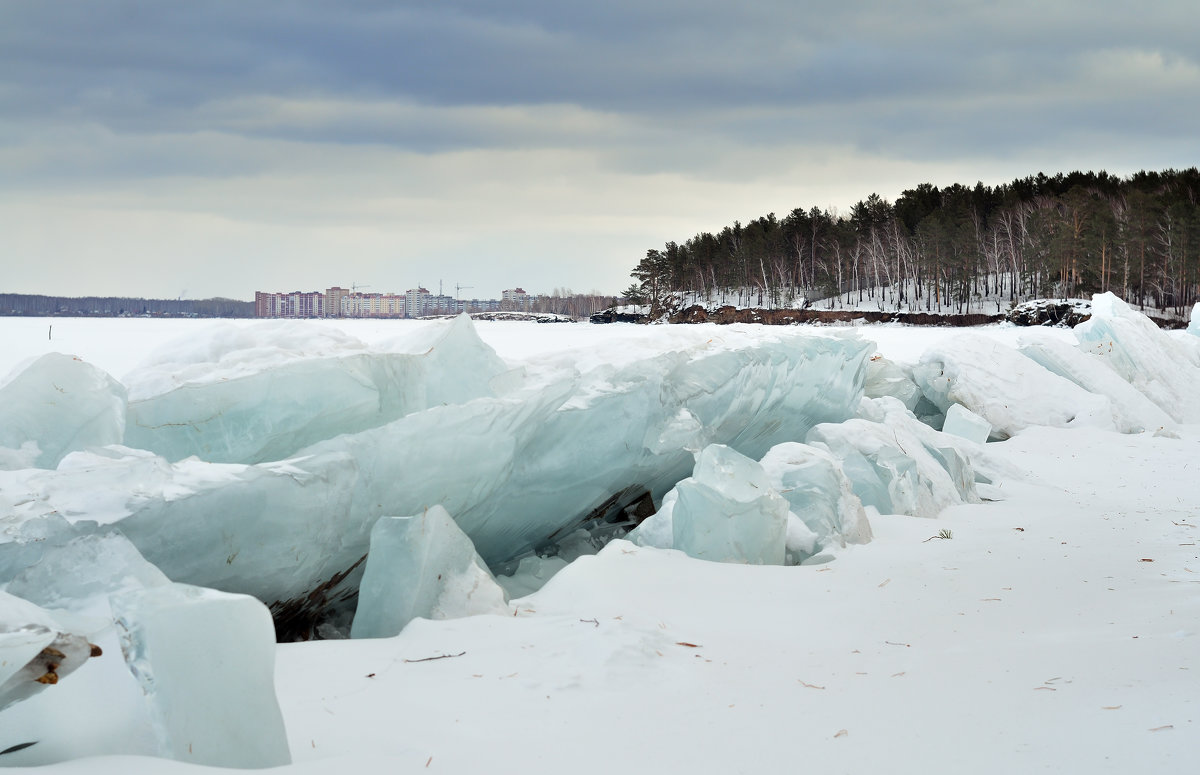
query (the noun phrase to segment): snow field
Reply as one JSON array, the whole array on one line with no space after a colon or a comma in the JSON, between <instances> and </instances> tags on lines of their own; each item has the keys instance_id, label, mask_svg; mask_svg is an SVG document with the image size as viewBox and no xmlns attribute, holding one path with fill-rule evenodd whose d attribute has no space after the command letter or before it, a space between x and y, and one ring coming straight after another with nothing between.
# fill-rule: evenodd
<instances>
[{"instance_id":1,"label":"snow field","mask_svg":"<svg viewBox=\"0 0 1200 775\"><path fill-rule=\"evenodd\" d=\"M1101 305L1108 352L1061 356L1077 343L1073 332L989 327L972 332L885 326L816 329L478 324L479 337L527 384L549 384L566 372L582 375L584 391L566 406L576 412L611 401L623 388L613 374L645 374L640 363L673 351L720 364L744 351L812 335L839 341L865 334L898 369L894 386L917 385L928 400L913 411L937 421L934 397L965 407L1009 439L982 447L935 433L889 397L864 401L856 418L813 436L858 448L889 500L922 516L868 511L870 544L837 543L822 522L825 563L790 567L713 563L619 539L570 563L537 593L510 601L506 613L445 620L413 619L396 638L278 645L274 686L295 772L409 768L448 772L568 766L581 772L672 770L731 772L802 766L829 771L1138 771L1194 772L1200 763L1195 737L1200 606L1196 466L1200 464L1200 432L1186 385L1197 386L1194 335L1150 333L1117 304ZM0 713L0 749L36 738L39 744L0 758L6 766L56 762L51 771L160 772L193 767L151 758L93 754L154 751L132 704L102 720L88 714L104 681L121 672L87 663L62 683ZM200 324L194 321L54 321L85 361L119 375L171 360L145 353ZM388 349L398 330L423 336L424 323L343 321L321 324L336 353L343 330L370 348ZM23 319L0 356L0 372L61 343L34 343L37 327ZM705 423L685 414L670 420L650 446L703 443ZM79 491L68 499L75 514L123 516L120 495ZM1144 393L1112 381L1125 353L1171 352L1174 358L1139 361ZM0 485L0 503L18 503L11 482L27 488L55 473L14 471ZM207 477L219 487L233 469L192 461L187 487ZM1040 345L1069 373L1047 371L1019 354ZM1006 402L1000 374L1019 388L1020 406ZM241 324L233 325L213 341L237 341ZM116 639L101 644L122 670ZM310 354L301 335L292 343L302 363ZM146 340L136 360L129 353L132 337Z\"/></svg>"}]
</instances>

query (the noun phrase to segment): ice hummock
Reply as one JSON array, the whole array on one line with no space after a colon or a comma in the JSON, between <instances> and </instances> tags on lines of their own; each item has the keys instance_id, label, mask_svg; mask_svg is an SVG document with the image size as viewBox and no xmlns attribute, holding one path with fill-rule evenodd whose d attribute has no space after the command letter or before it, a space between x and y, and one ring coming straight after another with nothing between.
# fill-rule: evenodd
<instances>
[{"instance_id":1,"label":"ice hummock","mask_svg":"<svg viewBox=\"0 0 1200 775\"><path fill-rule=\"evenodd\" d=\"M413 618L446 619L488 613L505 614L509 612L503 589L499 586L467 537L444 508L435 505L418 515L405 517L381 517L371 529L370 548L359 589L358 604L351 632L354 638L377 638L396 636Z\"/></svg>"},{"instance_id":2,"label":"ice hummock","mask_svg":"<svg viewBox=\"0 0 1200 775\"><path fill-rule=\"evenodd\" d=\"M1073 426L1112 427L1112 412L1106 397L1091 393L1012 349L978 334L970 333L959 335L925 352L913 371L914 379L927 399L944 412L957 402L988 421L996 438L1005 439L1025 428L1037 425L1056 427Z\"/></svg>"},{"instance_id":3,"label":"ice hummock","mask_svg":"<svg viewBox=\"0 0 1200 775\"><path fill-rule=\"evenodd\" d=\"M785 559L788 504L771 486L766 473L758 463L724 445L710 445L699 453L692 476L676 484L677 498L672 521L673 547L699 559L762 565L782 565Z\"/></svg>"},{"instance_id":4,"label":"ice hummock","mask_svg":"<svg viewBox=\"0 0 1200 775\"><path fill-rule=\"evenodd\" d=\"M1019 351L1052 372L1069 380L1090 392L1107 397L1110 402L1114 426L1122 433L1136 433L1163 428L1170 430L1177 425L1174 419L1116 372L1109 359L1062 342L1047 339L1021 342Z\"/></svg>"},{"instance_id":5,"label":"ice hummock","mask_svg":"<svg viewBox=\"0 0 1200 775\"><path fill-rule=\"evenodd\" d=\"M1148 319L1111 293L1105 293L1094 296L1092 318L1074 329L1083 349L1102 358L1114 371L1177 422L1188 423L1200 422L1200 392L1195 388L1200 382L1200 370L1183 347Z\"/></svg>"},{"instance_id":6,"label":"ice hummock","mask_svg":"<svg viewBox=\"0 0 1200 775\"><path fill-rule=\"evenodd\" d=\"M802 443L790 442L774 446L760 462L771 486L786 500L793 515L811 536L811 548L805 549L799 545L803 533L794 525L790 527L789 551L796 553L791 547L801 550L795 562L801 561L825 548L837 545L868 543L871 539L872 532L864 509L838 459L828 451Z\"/></svg>"},{"instance_id":7,"label":"ice hummock","mask_svg":"<svg viewBox=\"0 0 1200 775\"><path fill-rule=\"evenodd\" d=\"M587 521L619 516L630 501L650 493L656 501L693 469L693 450L717 442L756 459L776 443L801 438L816 424L852 417L860 402L869 343L853 337L792 336L782 341L759 341L737 349L693 348L664 352L581 373L571 368L510 377L502 394L425 408L371 428L316 441L284 460L253 464L209 462L192 457L173 462L147 451L114 446L69 454L56 471L20 471L0 476L0 500L13 505L12 525L0 539L0 568L36 561L38 533L88 534L117 525L147 559L176 581L256 596L304 634L305 622L338 608L357 588L372 526L382 516L419 513L435 504L446 507L491 567L543 550Z\"/></svg>"},{"instance_id":8,"label":"ice hummock","mask_svg":"<svg viewBox=\"0 0 1200 775\"><path fill-rule=\"evenodd\" d=\"M968 456L960 450L961 445L970 443L930 428L916 419L897 398L884 397L862 401L865 417L848 420L842 423L817 425L807 436L806 443L828 450L841 462L842 469L852 484L853 490L864 506L872 506L880 512L932 517L949 506L979 501L975 486L976 474Z\"/></svg>"},{"instance_id":9,"label":"ice hummock","mask_svg":"<svg viewBox=\"0 0 1200 775\"><path fill-rule=\"evenodd\" d=\"M12 375L0 388L0 470L35 467L52 470L67 453L92 447L120 443L124 433L126 410L126 389L104 371L71 355L49 353L38 358Z\"/></svg>"},{"instance_id":10,"label":"ice hummock","mask_svg":"<svg viewBox=\"0 0 1200 775\"><path fill-rule=\"evenodd\" d=\"M761 465L725 445L709 445L698 454L692 476L677 483L663 508L630 535L639 543L680 550L695 558L721 562L766 565L783 565L787 546L788 504L772 487Z\"/></svg>"},{"instance_id":11,"label":"ice hummock","mask_svg":"<svg viewBox=\"0 0 1200 775\"><path fill-rule=\"evenodd\" d=\"M342 434L359 432L434 406L460 403L493 394L489 381L507 369L503 363L479 337L465 314L392 341L381 350L368 350L357 339L311 324L262 323L249 328L217 327L179 351L174 344L161 350L128 378L131 398L125 435L126 445L151 451L173 461L194 455L210 462L253 463L284 459L305 446Z\"/></svg>"},{"instance_id":12,"label":"ice hummock","mask_svg":"<svg viewBox=\"0 0 1200 775\"><path fill-rule=\"evenodd\" d=\"M112 599L125 660L144 691L159 744L159 755L181 761L212 766L262 768L289 764L291 759L283 720L274 691L275 640L271 617L264 605L254 598L179 584L118 593Z\"/></svg>"}]
</instances>

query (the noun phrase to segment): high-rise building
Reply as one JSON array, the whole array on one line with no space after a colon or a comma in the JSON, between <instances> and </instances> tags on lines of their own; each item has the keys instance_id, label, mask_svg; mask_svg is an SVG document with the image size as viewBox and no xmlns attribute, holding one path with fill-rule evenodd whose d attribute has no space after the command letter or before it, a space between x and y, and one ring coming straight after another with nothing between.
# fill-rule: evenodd
<instances>
[{"instance_id":1,"label":"high-rise building","mask_svg":"<svg viewBox=\"0 0 1200 775\"><path fill-rule=\"evenodd\" d=\"M508 310L526 311L530 309L530 300L528 295L524 289L518 287L514 289L507 289L502 292L501 305L501 309Z\"/></svg>"},{"instance_id":2,"label":"high-rise building","mask_svg":"<svg viewBox=\"0 0 1200 775\"><path fill-rule=\"evenodd\" d=\"M350 290L336 286L327 289L325 296L325 311L326 316L333 317L342 316L342 299L350 294Z\"/></svg>"}]
</instances>

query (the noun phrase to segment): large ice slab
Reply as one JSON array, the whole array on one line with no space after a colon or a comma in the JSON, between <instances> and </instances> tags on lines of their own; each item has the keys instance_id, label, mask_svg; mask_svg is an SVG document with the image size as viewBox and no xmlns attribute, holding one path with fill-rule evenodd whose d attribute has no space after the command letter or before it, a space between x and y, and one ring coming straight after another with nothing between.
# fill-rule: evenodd
<instances>
[{"instance_id":1,"label":"large ice slab","mask_svg":"<svg viewBox=\"0 0 1200 775\"><path fill-rule=\"evenodd\" d=\"M354 638L375 638L396 636L413 618L446 619L486 613L507 614L508 610L504 594L467 537L444 508L434 505L421 514L407 517L383 517L372 527L368 557L359 590L358 605L351 632Z\"/></svg>"},{"instance_id":2,"label":"large ice slab","mask_svg":"<svg viewBox=\"0 0 1200 775\"><path fill-rule=\"evenodd\" d=\"M991 431L991 426L988 421L957 403L950 406L946 412L943 432L981 444L986 443Z\"/></svg>"},{"instance_id":3,"label":"large ice slab","mask_svg":"<svg viewBox=\"0 0 1200 775\"><path fill-rule=\"evenodd\" d=\"M547 415L532 442L516 456L514 469L503 490L506 497L486 500L466 509L450 509L489 564L539 548L547 539L571 530L590 514L627 505L612 497L623 492L651 492L656 501L694 468L694 452L710 444L723 444L755 460L778 442L801 439L814 424L852 416L860 398L870 344L857 338L796 337L732 350L666 353L619 367L598 368L580 377L578 385L558 409Z\"/></svg>"},{"instance_id":4,"label":"large ice slab","mask_svg":"<svg viewBox=\"0 0 1200 775\"><path fill-rule=\"evenodd\" d=\"M371 528L381 516L418 513L439 503L452 513L488 564L500 564L553 544L588 520L615 514L648 491L657 499L693 469L693 450L717 442L756 458L778 442L800 439L818 422L837 422L854 414L861 398L865 360L872 346L855 337L791 336L735 349L689 348L578 372L564 368L515 381L500 395L418 410L380 426L321 440L286 460L249 465L185 459L174 463L147 452L118 447L70 455L56 471L16 472L0 477L0 503L11 503L13 526L0 537L0 569L15 555L25 560L38 551L36 534L57 531L78 535L116 524L148 560L177 581L254 595L270 605L278 620L301 621L351 597L360 580Z\"/></svg>"},{"instance_id":5,"label":"large ice slab","mask_svg":"<svg viewBox=\"0 0 1200 775\"><path fill-rule=\"evenodd\" d=\"M922 396L921 390L911 377L911 367L896 363L877 354L871 357L867 363L866 376L864 387L864 396L871 398L890 396L897 398L910 410L915 410Z\"/></svg>"},{"instance_id":6,"label":"large ice slab","mask_svg":"<svg viewBox=\"0 0 1200 775\"><path fill-rule=\"evenodd\" d=\"M1054 340L1022 341L1019 351L1049 370L1093 393L1106 396L1110 402L1114 425L1119 432L1134 433L1174 428L1176 424L1172 417L1133 386L1114 370L1111 360L1098 354Z\"/></svg>"},{"instance_id":7,"label":"large ice slab","mask_svg":"<svg viewBox=\"0 0 1200 775\"><path fill-rule=\"evenodd\" d=\"M1105 359L1114 371L1176 421L1188 423L1200 422L1200 369L1192 363L1189 353L1150 320L1109 292L1093 297L1093 318L1074 329L1084 350Z\"/></svg>"},{"instance_id":8,"label":"large ice slab","mask_svg":"<svg viewBox=\"0 0 1200 775\"><path fill-rule=\"evenodd\" d=\"M164 573L144 559L131 542L121 534L87 534L61 544L48 546L38 559L15 575L7 584L7 591L44 607L91 612L91 601L100 597L106 604L108 595L119 592L167 585L171 583Z\"/></svg>"},{"instance_id":9,"label":"large ice slab","mask_svg":"<svg viewBox=\"0 0 1200 775\"><path fill-rule=\"evenodd\" d=\"M825 546L866 543L872 539L871 529L861 502L853 492L852 484L843 471L840 461L828 451L800 443L790 442L774 446L760 462L770 484L787 502L791 511L813 535L814 547L805 554L814 554Z\"/></svg>"},{"instance_id":10,"label":"large ice slab","mask_svg":"<svg viewBox=\"0 0 1200 775\"><path fill-rule=\"evenodd\" d=\"M160 698L148 699L138 678L170 669L170 652L148 653L130 648L129 633L114 626L113 599L125 601L142 596L149 590L157 590L154 594L186 600L195 590L175 586L119 533L80 536L60 544L54 536L37 561L14 576L7 590L37 604L78 635L79 651L95 642L98 655L60 687L38 695L6 712L2 728L8 741L37 740L37 745L17 755L12 764L45 764L83 756L114 755L170 755L161 714L175 712L164 708ZM238 686L235 677L232 683L211 682L202 705L190 710L191 716L174 719L177 738L189 735L193 721L201 729L207 722L201 708L216 708L245 700L247 691L259 691L262 686ZM249 636L246 655L268 647L274 635L268 620L268 630L229 635L232 641ZM218 636L208 632L190 634L203 649L202 640ZM127 666L122 655L141 661ZM240 668L235 663L227 671L234 677ZM251 656L248 668L262 668ZM167 653L168 664L153 661ZM178 677L167 676L167 680L178 686ZM269 700L253 699L257 708ZM238 652L235 662L247 658ZM229 659L230 645L222 659Z\"/></svg>"},{"instance_id":11,"label":"large ice slab","mask_svg":"<svg viewBox=\"0 0 1200 775\"><path fill-rule=\"evenodd\" d=\"M994 436L1003 439L1033 425L1112 427L1112 412L1107 399L1089 392L1052 372L1013 349L974 333L959 335L925 352L914 370L914 379L928 399L944 412L957 402L992 424Z\"/></svg>"},{"instance_id":12,"label":"large ice slab","mask_svg":"<svg viewBox=\"0 0 1200 775\"><path fill-rule=\"evenodd\" d=\"M714 561L764 565L782 565L785 558L788 504L770 485L767 475L758 463L724 445L709 445L698 455L693 475L676 484L677 499L672 514L672 547L696 558Z\"/></svg>"},{"instance_id":13,"label":"large ice slab","mask_svg":"<svg viewBox=\"0 0 1200 775\"><path fill-rule=\"evenodd\" d=\"M881 512L933 517L947 507L958 504L978 502L974 470L967 456L958 450L961 445L970 443L932 429L917 420L897 399L885 397L863 402L873 419L857 418L840 423L819 425L807 436L806 443L827 449L841 461L843 471L852 483L853 490L864 506L873 506Z\"/></svg>"},{"instance_id":14,"label":"large ice slab","mask_svg":"<svg viewBox=\"0 0 1200 775\"><path fill-rule=\"evenodd\" d=\"M160 746L160 755L181 761L213 766L263 768L291 763L286 734L274 689L275 640L271 617L263 604L252 598L177 584L117 594L112 597L126 661L145 693Z\"/></svg>"},{"instance_id":15,"label":"large ice slab","mask_svg":"<svg viewBox=\"0 0 1200 775\"><path fill-rule=\"evenodd\" d=\"M124 432L126 412L126 389L105 372L71 355L50 353L40 357L10 377L0 388L0 469L13 469L29 467L54 468L67 453L92 447L120 443Z\"/></svg>"},{"instance_id":16,"label":"large ice slab","mask_svg":"<svg viewBox=\"0 0 1200 775\"><path fill-rule=\"evenodd\" d=\"M131 398L124 443L150 451L174 461L193 455L207 461L252 463L284 459L301 448L326 439L379 426L416 411L492 395L490 380L507 369L503 363L478 337L468 318L438 321L406 337L390 341L377 350L367 350L360 341L313 323L264 323L247 329L228 325L213 328L198 341L172 344L127 378Z\"/></svg>"}]
</instances>

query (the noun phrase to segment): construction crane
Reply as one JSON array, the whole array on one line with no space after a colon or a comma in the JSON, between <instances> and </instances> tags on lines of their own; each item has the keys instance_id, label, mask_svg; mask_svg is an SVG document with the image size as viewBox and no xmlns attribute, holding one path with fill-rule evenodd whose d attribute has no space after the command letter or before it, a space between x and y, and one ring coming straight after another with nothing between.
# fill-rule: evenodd
<instances>
[{"instance_id":1,"label":"construction crane","mask_svg":"<svg viewBox=\"0 0 1200 775\"><path fill-rule=\"evenodd\" d=\"M351 292L357 292L361 288L365 288L372 287L368 284L359 284L352 282L351 287Z\"/></svg>"},{"instance_id":2,"label":"construction crane","mask_svg":"<svg viewBox=\"0 0 1200 775\"><path fill-rule=\"evenodd\" d=\"M459 284L455 284L456 294L456 302L460 300L459 297L461 289L470 289L475 286L468 286Z\"/></svg>"}]
</instances>

